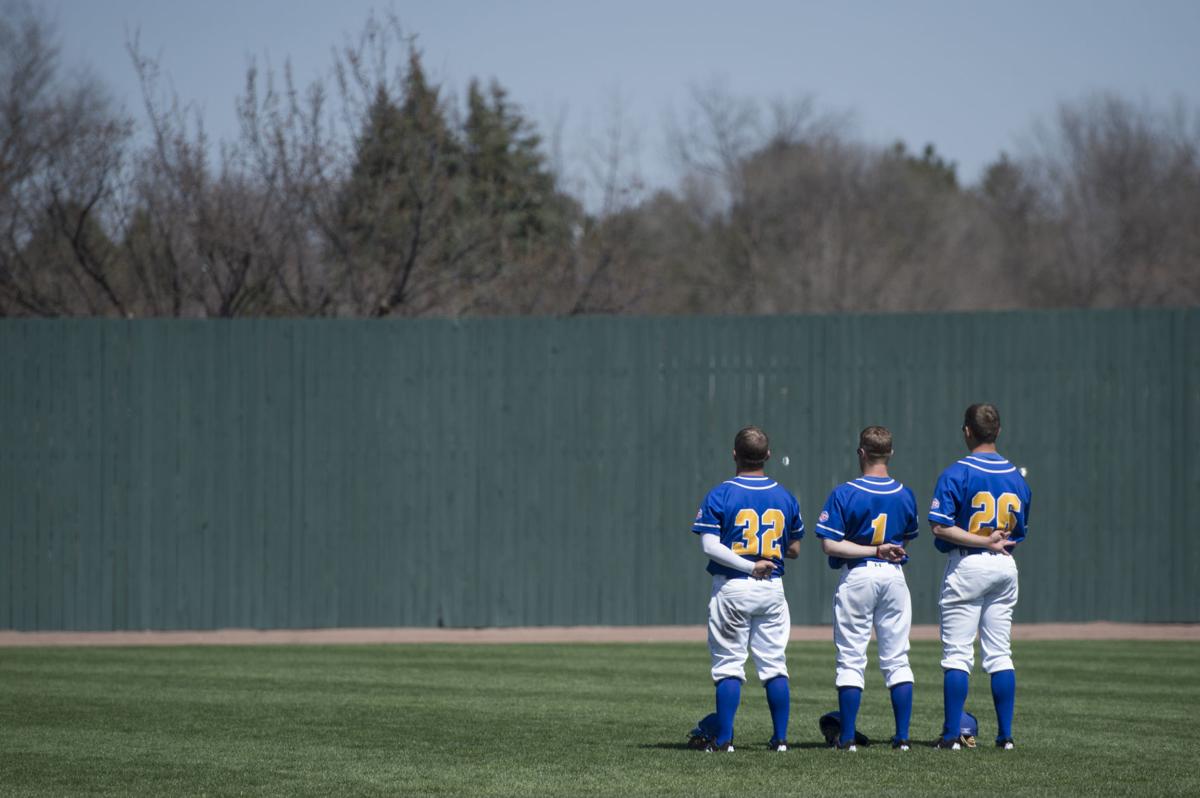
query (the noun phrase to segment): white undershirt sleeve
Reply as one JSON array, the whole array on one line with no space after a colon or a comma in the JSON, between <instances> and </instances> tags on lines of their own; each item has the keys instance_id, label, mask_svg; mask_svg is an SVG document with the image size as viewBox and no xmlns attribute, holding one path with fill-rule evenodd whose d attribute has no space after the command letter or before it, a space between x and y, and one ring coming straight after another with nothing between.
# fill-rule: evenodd
<instances>
[{"instance_id":1,"label":"white undershirt sleeve","mask_svg":"<svg viewBox=\"0 0 1200 798\"><path fill-rule=\"evenodd\" d=\"M721 542L720 538L717 534L705 533L700 535L703 550L706 556L717 563L748 574L753 572L754 567L753 563L737 555L727 546Z\"/></svg>"}]
</instances>

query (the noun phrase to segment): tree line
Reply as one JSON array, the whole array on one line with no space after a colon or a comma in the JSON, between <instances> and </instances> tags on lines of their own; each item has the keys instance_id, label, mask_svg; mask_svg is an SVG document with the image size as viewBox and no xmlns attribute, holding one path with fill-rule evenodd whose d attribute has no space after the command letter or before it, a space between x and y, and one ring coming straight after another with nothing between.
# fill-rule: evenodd
<instances>
[{"instance_id":1,"label":"tree line","mask_svg":"<svg viewBox=\"0 0 1200 798\"><path fill-rule=\"evenodd\" d=\"M616 110L593 175L594 208L571 191L540 132L498 82L472 81L461 99L430 80L415 42L393 19L369 19L360 35L336 50L331 77L300 87L286 66L280 73L251 63L237 105L238 135L213 142L198 115L163 87L159 66L133 39L128 48L144 93L140 121L118 108L99 81L64 69L53 25L28 5L9 1L0 28L0 315L150 317L325 316L364 317L502 315L799 313L1189 305L1200 304L1200 117L1182 102L1164 109L1104 92L1066 103L1034 130L1023 152L999 155L976 184L966 185L935 147L875 146L854 138L843 115L820 110L811 100L769 103L732 95L716 86L696 87L669 135L681 172L677 189L646 192L628 168L629 145Z\"/></svg>"}]
</instances>

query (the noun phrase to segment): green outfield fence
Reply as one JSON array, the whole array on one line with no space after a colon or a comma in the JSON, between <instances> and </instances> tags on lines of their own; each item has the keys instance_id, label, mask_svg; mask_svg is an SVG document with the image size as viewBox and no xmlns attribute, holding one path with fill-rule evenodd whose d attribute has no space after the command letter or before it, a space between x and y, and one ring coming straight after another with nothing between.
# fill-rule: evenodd
<instances>
[{"instance_id":1,"label":"green outfield fence","mask_svg":"<svg viewBox=\"0 0 1200 798\"><path fill-rule=\"evenodd\" d=\"M379 321L199 321L5 320L0 329L0 627L21 630L82 630L702 623L708 591L703 558L689 527L705 490L731 473L731 437L740 426L754 422L769 431L775 456L768 471L797 494L810 529L829 489L855 474L856 432L866 424L886 424L896 435L893 474L914 488L923 511L940 468L961 455L960 413L972 401L994 401L1002 412L1001 451L1028 470L1033 492L1031 533L1020 553L1020 621L1200 622L1200 310L744 318L625 318ZM810 533L785 579L795 623L828 623L835 580ZM935 622L937 588L943 561L924 526L908 570L916 622Z\"/></svg>"}]
</instances>

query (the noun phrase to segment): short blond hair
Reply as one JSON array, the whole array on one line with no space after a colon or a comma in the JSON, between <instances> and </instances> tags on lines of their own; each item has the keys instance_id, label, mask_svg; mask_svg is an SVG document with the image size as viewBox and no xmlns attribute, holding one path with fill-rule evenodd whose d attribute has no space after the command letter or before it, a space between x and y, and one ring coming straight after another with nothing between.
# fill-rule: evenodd
<instances>
[{"instance_id":1,"label":"short blond hair","mask_svg":"<svg viewBox=\"0 0 1200 798\"><path fill-rule=\"evenodd\" d=\"M868 462L874 464L888 462L893 453L893 440L891 432L885 427L873 425L865 428L861 431L859 441L859 449Z\"/></svg>"}]
</instances>

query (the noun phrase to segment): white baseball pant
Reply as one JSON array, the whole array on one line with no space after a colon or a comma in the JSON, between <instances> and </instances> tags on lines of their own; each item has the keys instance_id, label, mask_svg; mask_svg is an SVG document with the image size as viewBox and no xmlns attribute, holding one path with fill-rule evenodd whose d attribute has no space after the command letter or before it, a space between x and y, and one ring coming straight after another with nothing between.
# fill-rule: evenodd
<instances>
[{"instance_id":1,"label":"white baseball pant","mask_svg":"<svg viewBox=\"0 0 1200 798\"><path fill-rule=\"evenodd\" d=\"M914 680L908 657L910 647L909 638L912 620L911 601L902 567L897 564L869 561L862 565L844 571L834 595L834 638L837 651L836 686L864 688L868 646L873 626L878 640L879 663L888 688Z\"/></svg>"},{"instance_id":2,"label":"white baseball pant","mask_svg":"<svg viewBox=\"0 0 1200 798\"><path fill-rule=\"evenodd\" d=\"M970 672L974 663L974 638L979 633L983 670L989 674L1013 668L1011 653L1011 631L1012 613L1018 599L1018 572L1014 557L988 551L968 555L957 549L949 554L939 603L941 612L942 668Z\"/></svg>"},{"instance_id":3,"label":"white baseball pant","mask_svg":"<svg viewBox=\"0 0 1200 798\"><path fill-rule=\"evenodd\" d=\"M786 648L790 635L790 614L780 579L760 580L750 578L734 579L714 575L709 603L708 638L712 662L712 677L714 681L732 677L744 681L747 650L753 656L759 681L764 682L777 676L787 676Z\"/></svg>"}]
</instances>

